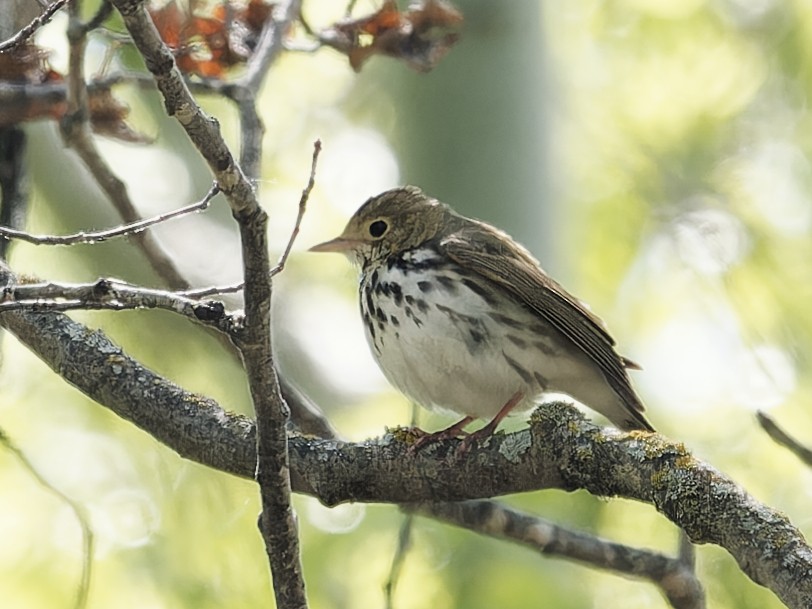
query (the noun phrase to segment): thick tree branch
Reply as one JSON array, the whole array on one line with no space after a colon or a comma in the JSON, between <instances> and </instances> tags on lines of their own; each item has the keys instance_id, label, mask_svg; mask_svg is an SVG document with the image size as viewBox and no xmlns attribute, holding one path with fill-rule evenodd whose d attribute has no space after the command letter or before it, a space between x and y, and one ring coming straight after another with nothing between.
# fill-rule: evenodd
<instances>
[{"instance_id":1,"label":"thick tree branch","mask_svg":"<svg viewBox=\"0 0 812 609\"><path fill-rule=\"evenodd\" d=\"M550 403L532 415L529 428L510 434L499 434L461 459L455 451L457 442L440 443L410 457L407 453L410 433L397 430L381 438L356 444L298 436L290 438L291 477L294 490L315 496L328 505L351 501L402 503L469 500L547 488L570 490L582 488L601 496L622 496L650 503L673 522L687 531L694 543L714 543L726 548L753 580L773 590L791 609L812 606L812 551L799 531L780 513L760 503L715 469L693 458L685 447L655 434L625 433L593 426L569 406ZM242 477L253 478L256 463L253 423L247 418L223 411L213 400L186 392L135 362L102 335L61 315L18 311L0 313L0 325L5 326L58 373L88 396L134 423L185 457Z\"/></svg>"},{"instance_id":2,"label":"thick tree branch","mask_svg":"<svg viewBox=\"0 0 812 609\"><path fill-rule=\"evenodd\" d=\"M113 279L100 279L94 282L82 284L38 283L28 283L9 285L0 291L0 310L57 311L102 309L107 310L162 309L174 312L222 332L229 336L241 330L244 318L238 313L229 313L222 302L189 298L172 292L141 287Z\"/></svg>"}]
</instances>

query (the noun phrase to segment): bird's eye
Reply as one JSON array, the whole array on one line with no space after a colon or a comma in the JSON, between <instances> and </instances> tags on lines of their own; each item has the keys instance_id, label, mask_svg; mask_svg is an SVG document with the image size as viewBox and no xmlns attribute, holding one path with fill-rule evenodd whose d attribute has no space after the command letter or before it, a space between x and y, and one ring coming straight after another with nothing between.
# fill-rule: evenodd
<instances>
[{"instance_id":1,"label":"bird's eye","mask_svg":"<svg viewBox=\"0 0 812 609\"><path fill-rule=\"evenodd\" d=\"M376 220L370 224L368 229L370 235L374 238L380 238L387 231L388 227L387 223L382 220Z\"/></svg>"}]
</instances>

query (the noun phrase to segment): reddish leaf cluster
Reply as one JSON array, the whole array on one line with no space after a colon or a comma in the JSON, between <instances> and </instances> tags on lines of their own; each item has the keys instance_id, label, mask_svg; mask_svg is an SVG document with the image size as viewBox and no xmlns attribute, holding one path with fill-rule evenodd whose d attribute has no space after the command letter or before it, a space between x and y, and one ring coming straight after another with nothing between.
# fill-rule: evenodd
<instances>
[{"instance_id":1,"label":"reddish leaf cluster","mask_svg":"<svg viewBox=\"0 0 812 609\"><path fill-rule=\"evenodd\" d=\"M378 12L365 17L341 22L319 33L322 42L346 54L354 70L359 71L365 61L375 54L393 57L404 61L415 70L426 72L434 68L456 42L460 36L453 30L463 22L462 14L449 3L443 0L427 0L414 3L405 11L400 11L394 0L386 0Z\"/></svg>"},{"instance_id":2,"label":"reddish leaf cluster","mask_svg":"<svg viewBox=\"0 0 812 609\"><path fill-rule=\"evenodd\" d=\"M0 54L0 80L11 83L26 84L42 84L48 82L59 82L63 80L62 76L51 68L47 59L48 52L31 43L27 42L16 46Z\"/></svg>"},{"instance_id":3,"label":"reddish leaf cluster","mask_svg":"<svg viewBox=\"0 0 812 609\"><path fill-rule=\"evenodd\" d=\"M243 7L230 2L221 2L206 14L203 9L198 9L196 0L190 0L187 10L182 9L176 1L172 1L160 8L150 10L150 14L164 42L173 50L178 67L182 72L208 78L222 78L225 71L234 66L244 63L250 56L255 41L272 11L273 5L261 0L251 0Z\"/></svg>"},{"instance_id":4,"label":"reddish leaf cluster","mask_svg":"<svg viewBox=\"0 0 812 609\"><path fill-rule=\"evenodd\" d=\"M24 43L0 54L0 82L18 85L28 85L30 89L24 88L13 100L0 106L0 128L23 122L41 119L61 120L69 110L64 91L65 77L51 68L48 59L48 52L32 43ZM114 98L109 88L97 88L88 89L88 100L90 123L95 132L122 140L134 142L146 141L145 137L131 129L125 120L129 112L129 107ZM39 85L64 85L44 95L35 89Z\"/></svg>"},{"instance_id":5,"label":"reddish leaf cluster","mask_svg":"<svg viewBox=\"0 0 812 609\"><path fill-rule=\"evenodd\" d=\"M51 69L47 59L47 53L32 43L24 43L0 54L0 82L22 85L60 84L64 79L61 74ZM64 96L47 96L27 98L23 93L9 103L5 103L0 106L0 126L4 127L23 122L42 118L59 119L67 112L67 103Z\"/></svg>"},{"instance_id":6,"label":"reddish leaf cluster","mask_svg":"<svg viewBox=\"0 0 812 609\"><path fill-rule=\"evenodd\" d=\"M95 133L119 140L135 143L151 143L153 139L131 128L125 120L129 114L130 107L114 97L109 87L95 87L88 90L88 107L91 125Z\"/></svg>"}]
</instances>

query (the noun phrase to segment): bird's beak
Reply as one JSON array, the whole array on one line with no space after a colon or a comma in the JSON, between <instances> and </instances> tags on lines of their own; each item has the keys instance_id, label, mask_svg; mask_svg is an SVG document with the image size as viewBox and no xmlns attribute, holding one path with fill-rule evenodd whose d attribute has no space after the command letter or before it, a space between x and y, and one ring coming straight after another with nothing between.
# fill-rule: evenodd
<instances>
[{"instance_id":1,"label":"bird's beak","mask_svg":"<svg viewBox=\"0 0 812 609\"><path fill-rule=\"evenodd\" d=\"M346 254L351 252L358 244L356 240L344 238L340 236L331 240L313 246L307 251L316 252L329 252L342 253Z\"/></svg>"}]
</instances>

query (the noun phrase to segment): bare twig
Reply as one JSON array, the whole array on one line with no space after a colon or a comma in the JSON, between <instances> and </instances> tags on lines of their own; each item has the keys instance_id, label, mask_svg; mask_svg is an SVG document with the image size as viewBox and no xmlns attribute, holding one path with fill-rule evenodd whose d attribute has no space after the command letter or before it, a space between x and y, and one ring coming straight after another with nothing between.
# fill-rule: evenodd
<instances>
[{"instance_id":1,"label":"bare twig","mask_svg":"<svg viewBox=\"0 0 812 609\"><path fill-rule=\"evenodd\" d=\"M758 422L768 435L777 443L783 446L792 452L807 465L812 467L812 450L804 446L800 442L793 438L777 425L772 418L762 411L758 411L756 415Z\"/></svg>"},{"instance_id":2,"label":"bare twig","mask_svg":"<svg viewBox=\"0 0 812 609\"><path fill-rule=\"evenodd\" d=\"M692 570L679 559L646 550L633 548L566 528L546 520L493 501L480 500L449 503L432 503L407 508L424 515L428 515L488 536L511 540L544 554L578 561L610 571L647 579L658 586L675 609L704 609L705 601L702 587Z\"/></svg>"},{"instance_id":3,"label":"bare twig","mask_svg":"<svg viewBox=\"0 0 812 609\"><path fill-rule=\"evenodd\" d=\"M0 294L0 312L13 310L46 311L62 311L82 309L126 310L137 309L162 309L177 313L230 335L242 327L242 319L240 315L227 312L222 302L192 299L170 292L145 288L114 279L100 279L94 282L83 284L62 284L53 282L11 285L4 288Z\"/></svg>"},{"instance_id":4,"label":"bare twig","mask_svg":"<svg viewBox=\"0 0 812 609\"><path fill-rule=\"evenodd\" d=\"M21 230L0 226L0 236L9 239L18 239L36 245L68 245L98 243L117 237L130 235L138 233L152 226L195 212L204 210L208 208L212 200L220 191L219 186L215 183L201 200L197 202L173 211L157 215L153 217L110 229L98 231L82 231L68 235L61 236L47 235L34 235Z\"/></svg>"},{"instance_id":5,"label":"bare twig","mask_svg":"<svg viewBox=\"0 0 812 609\"><path fill-rule=\"evenodd\" d=\"M414 515L411 513L407 513L399 528L398 541L397 545L387 580L384 585L385 609L394 609L394 591L400 576L403 565L412 541L412 533L414 521Z\"/></svg>"},{"instance_id":6,"label":"bare twig","mask_svg":"<svg viewBox=\"0 0 812 609\"><path fill-rule=\"evenodd\" d=\"M302 193L299 204L297 216L294 226L285 249L279 259L277 263L270 271L270 276L272 277L283 271L287 260L289 256L296 238L300 232L300 228L309 198L311 192L315 184L315 175L318 157L322 148L320 139L314 142L314 149L312 157L311 168L308 182Z\"/></svg>"},{"instance_id":7,"label":"bare twig","mask_svg":"<svg viewBox=\"0 0 812 609\"><path fill-rule=\"evenodd\" d=\"M13 443L4 430L0 429L0 443L17 458L23 467L42 487L65 503L73 513L81 529L82 543L82 559L80 580L76 593L76 597L73 607L77 609L81 609L86 606L90 588L92 571L94 546L94 534L84 509L81 505L49 482L42 475L21 450Z\"/></svg>"},{"instance_id":8,"label":"bare twig","mask_svg":"<svg viewBox=\"0 0 812 609\"><path fill-rule=\"evenodd\" d=\"M0 42L0 52L6 51L22 43L35 34L37 30L49 22L57 12L63 8L70 0L56 0L48 5L41 14L5 41Z\"/></svg>"}]
</instances>

